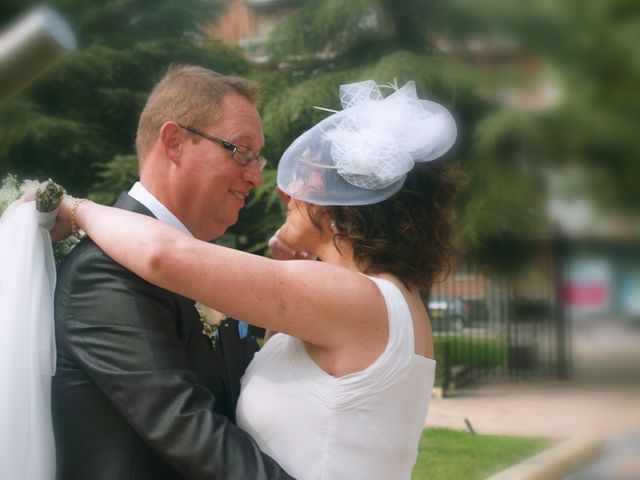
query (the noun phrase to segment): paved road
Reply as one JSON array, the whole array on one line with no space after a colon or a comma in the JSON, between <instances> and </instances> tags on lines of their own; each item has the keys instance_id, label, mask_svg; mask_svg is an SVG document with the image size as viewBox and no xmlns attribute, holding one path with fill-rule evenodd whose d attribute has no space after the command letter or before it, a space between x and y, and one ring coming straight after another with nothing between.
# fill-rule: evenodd
<instances>
[{"instance_id":1,"label":"paved road","mask_svg":"<svg viewBox=\"0 0 640 480\"><path fill-rule=\"evenodd\" d=\"M565 480L640 480L640 385L625 385L609 386L562 382L540 383L507 383L483 385L458 392L455 396L432 400L426 422L426 427L442 427L466 431L466 418L478 434L489 434L543 437L559 439L597 439L606 445L602 455L595 460L583 470Z\"/></svg>"},{"instance_id":2,"label":"paved road","mask_svg":"<svg viewBox=\"0 0 640 480\"><path fill-rule=\"evenodd\" d=\"M575 473L568 476L565 480L640 480L640 430L630 434L614 439L609 442L601 455Z\"/></svg>"}]
</instances>

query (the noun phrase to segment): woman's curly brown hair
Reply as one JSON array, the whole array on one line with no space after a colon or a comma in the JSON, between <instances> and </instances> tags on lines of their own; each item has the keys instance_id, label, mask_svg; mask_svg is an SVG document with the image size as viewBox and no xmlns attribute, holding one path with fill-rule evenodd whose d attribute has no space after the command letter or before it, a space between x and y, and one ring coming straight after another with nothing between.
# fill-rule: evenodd
<instances>
[{"instance_id":1,"label":"woman's curly brown hair","mask_svg":"<svg viewBox=\"0 0 640 480\"><path fill-rule=\"evenodd\" d=\"M342 238L353 242L354 258L364 273L390 273L396 276L408 287L414 285L420 288L430 288L440 274L449 274L456 252L452 242L455 217L454 208L463 177L459 169L444 162L435 162L416 166L409 174L401 190L385 201L371 205L357 206L334 206L320 207L311 217L316 227L320 228L320 219L327 214L335 223L337 233L333 240L338 249Z\"/></svg>"}]
</instances>

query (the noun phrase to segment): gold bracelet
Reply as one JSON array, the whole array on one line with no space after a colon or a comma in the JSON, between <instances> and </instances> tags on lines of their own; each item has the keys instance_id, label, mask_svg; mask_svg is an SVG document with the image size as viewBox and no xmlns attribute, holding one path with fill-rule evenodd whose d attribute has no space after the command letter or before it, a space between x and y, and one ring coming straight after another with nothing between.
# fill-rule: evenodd
<instances>
[{"instance_id":1,"label":"gold bracelet","mask_svg":"<svg viewBox=\"0 0 640 480\"><path fill-rule=\"evenodd\" d=\"M83 238L84 232L80 228L77 222L77 218L76 218L78 206L87 199L76 199L73 204L70 210L70 214L71 232L72 236L73 236L79 240Z\"/></svg>"}]
</instances>

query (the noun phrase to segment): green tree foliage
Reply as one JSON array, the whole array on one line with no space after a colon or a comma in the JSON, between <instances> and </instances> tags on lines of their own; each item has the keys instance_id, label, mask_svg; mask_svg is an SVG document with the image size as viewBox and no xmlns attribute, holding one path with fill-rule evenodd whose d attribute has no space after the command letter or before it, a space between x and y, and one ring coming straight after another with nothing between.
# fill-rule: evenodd
<instances>
[{"instance_id":1,"label":"green tree foliage","mask_svg":"<svg viewBox=\"0 0 640 480\"><path fill-rule=\"evenodd\" d=\"M447 160L468 158L472 132L469 127L480 121L489 106L487 100L477 94L487 76L464 62L451 59L437 43L448 35L448 28L442 20L443 15L432 1L408 0L401 2L377 0L357 0L346 2L334 0L300 2L300 8L273 32L268 47L270 62L263 73L278 72L278 82L269 85L263 110L263 124L267 141L264 155L277 160L291 141L312 125L326 117L327 113L316 110L313 106L341 109L337 92L340 84L372 79L382 85L396 80L399 86L410 80L415 80L419 93L423 96L443 104L455 112L460 124L460 141ZM273 230L281 219L274 214L278 211L272 210ZM272 191L275 185L266 178L264 188Z\"/></svg>"},{"instance_id":2,"label":"green tree foliage","mask_svg":"<svg viewBox=\"0 0 640 480\"><path fill-rule=\"evenodd\" d=\"M234 231L248 237L244 247L259 251L265 246L267 234L279 227L283 212L275 190L274 166L290 141L327 115L311 107L339 108L337 85L371 78L382 84L415 80L421 95L450 107L459 124L459 141L445 161L458 160L471 179L463 197L461 241L478 253L493 257L496 251L509 252L509 260L520 257L522 240L536 237L549 228L545 214L549 172L575 165L585 173L584 191L603 204L640 212L637 165L640 154L640 77L640 4L635 0L536 0L528 3L505 0L299 0L299 9L276 29L268 43L269 63L252 69L241 53L203 38L198 27L220 11L221 0L108 0L101 2L57 0L52 5L64 14L78 37L80 48L23 93L0 107L0 175L10 171L24 178L53 178L73 193L109 202L135 178L134 136L138 114L150 88L169 62L198 63L222 72L250 75L263 85L264 99L261 109L267 143L263 153L271 160L261 188L254 194ZM513 92L536 91L545 81L555 86L560 95L544 109L511 102ZM0 5L0 23L6 26L29 6L22 0L4 0Z\"/></svg>"},{"instance_id":3,"label":"green tree foliage","mask_svg":"<svg viewBox=\"0 0 640 480\"><path fill-rule=\"evenodd\" d=\"M580 159L598 187L592 190L603 200L617 207L640 214L640 190L637 185L640 178L638 164L640 157L640 89L640 3L632 0L617 0L581 2L572 0L567 2L551 3L549 9L558 10L558 17L571 20L559 26L554 39L564 38L564 42L549 40L544 45L553 61L562 66L562 79L566 88L565 100L549 124L549 135L555 134L556 146L567 159Z\"/></svg>"},{"instance_id":4,"label":"green tree foliage","mask_svg":"<svg viewBox=\"0 0 640 480\"><path fill-rule=\"evenodd\" d=\"M58 0L51 3L66 19L78 38L78 49L17 97L0 106L0 173L11 172L28 178L45 178L52 176L75 195L86 195L91 191L94 197L106 202L112 201L119 190L136 178L136 161L134 143L138 117L148 93L170 63L195 63L229 74L247 74L250 67L242 52L208 39L200 33L200 26L209 21L220 11L221 1L201 0L108 0L101 2L86 2L78 0ZM23 0L5 0L0 8L2 23L8 25L29 8Z\"/></svg>"},{"instance_id":5,"label":"green tree foliage","mask_svg":"<svg viewBox=\"0 0 640 480\"><path fill-rule=\"evenodd\" d=\"M637 86L640 82L640 4L634 0L537 0L533 2L450 0L421 1L365 0L302 1L299 10L276 29L268 46L272 72L278 72L278 82L270 83L263 118L269 158L277 159L294 138L326 115L310 108L315 105L338 109L337 85L371 78L382 84L397 78L399 84L413 78L423 96L448 105L458 120L460 132L456 148L447 157L459 160L471 181L463 197L461 242L479 254L496 254L495 244L515 259L528 248L523 241L551 233L545 210L550 173L575 165L585 172L588 179L581 193L622 209L640 211L640 191L637 187L637 163L640 156L640 97ZM546 87L560 92L548 102L540 95ZM527 94L541 96L527 105ZM274 188L267 180L265 188Z\"/></svg>"},{"instance_id":6,"label":"green tree foliage","mask_svg":"<svg viewBox=\"0 0 640 480\"><path fill-rule=\"evenodd\" d=\"M524 112L506 108L495 112L477 125L478 154L488 159L486 168L481 161L471 167L482 166L491 182L503 175L493 164L496 152L511 150L512 165L521 162L530 173L519 188L526 188L539 173L576 165L587 177L583 193L602 205L632 212L640 213L640 194L637 188L637 162L640 155L640 140L636 133L640 125L640 94L637 87L640 80L640 4L632 0L569 1L538 0L524 4L499 0L480 2L454 0L451 4L450 24L454 26L460 43L472 38L509 38L523 64L532 58L545 69L561 93L555 105L543 112ZM530 78L519 78L521 86L531 79L530 70L522 69ZM537 200L545 194L545 188L540 188L538 195L528 197ZM535 201L531 206L540 207Z\"/></svg>"}]
</instances>

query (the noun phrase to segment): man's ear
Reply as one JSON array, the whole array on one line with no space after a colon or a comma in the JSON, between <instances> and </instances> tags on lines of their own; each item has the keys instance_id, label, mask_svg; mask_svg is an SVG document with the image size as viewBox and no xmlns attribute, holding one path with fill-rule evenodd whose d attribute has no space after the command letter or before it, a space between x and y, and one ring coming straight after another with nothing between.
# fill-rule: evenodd
<instances>
[{"instance_id":1,"label":"man's ear","mask_svg":"<svg viewBox=\"0 0 640 480\"><path fill-rule=\"evenodd\" d=\"M163 124L160 130L159 139L165 154L165 155L169 160L178 165L180 164L183 145L185 137L181 128L174 122L170 121Z\"/></svg>"}]
</instances>

